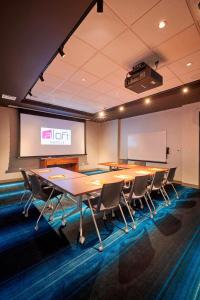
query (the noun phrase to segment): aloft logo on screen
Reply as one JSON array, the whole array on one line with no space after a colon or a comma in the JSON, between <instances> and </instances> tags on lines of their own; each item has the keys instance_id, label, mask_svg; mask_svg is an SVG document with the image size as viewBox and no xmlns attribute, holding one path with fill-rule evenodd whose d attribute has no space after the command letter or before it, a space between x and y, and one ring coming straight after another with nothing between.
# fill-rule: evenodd
<instances>
[{"instance_id":1,"label":"aloft logo on screen","mask_svg":"<svg viewBox=\"0 0 200 300\"><path fill-rule=\"evenodd\" d=\"M42 127L41 130L41 144L44 145L71 145L71 130L67 129L46 128L44 128Z\"/></svg>"}]
</instances>

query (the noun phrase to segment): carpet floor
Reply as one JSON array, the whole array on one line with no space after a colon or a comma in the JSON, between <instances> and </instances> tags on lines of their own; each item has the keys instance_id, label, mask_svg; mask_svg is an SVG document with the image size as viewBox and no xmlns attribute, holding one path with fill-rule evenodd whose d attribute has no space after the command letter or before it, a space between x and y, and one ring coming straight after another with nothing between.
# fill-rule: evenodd
<instances>
[{"instance_id":1,"label":"carpet floor","mask_svg":"<svg viewBox=\"0 0 200 300\"><path fill-rule=\"evenodd\" d=\"M59 220L48 223L49 210L41 220L39 229L36 233L34 229L35 222L42 204L37 200L30 210L29 218L25 218L22 214L23 203L19 204L16 194L14 203L4 201L0 208L0 300L49 299L101 299L162 300L200 300L200 190L181 186L176 186L181 199L175 199L173 191L169 191L172 202L171 206L165 207L160 195L154 194L154 201L158 211L154 219L150 219L146 207L142 210L137 207L135 217L137 225L136 231L129 226L129 232L125 234L123 221L117 213L115 218L108 216L106 222L99 216L98 223L104 244L104 249L103 253L98 253L98 242L90 212L86 211L84 219L84 233L86 240L84 245L79 245L78 238L79 212L69 218L67 224L64 228ZM73 202L65 201L65 211L70 212L73 208ZM8 197L5 189L1 194L2 199ZM129 225L131 225L131 221L124 208ZM57 211L57 216L61 215L61 211Z\"/></svg>"}]
</instances>

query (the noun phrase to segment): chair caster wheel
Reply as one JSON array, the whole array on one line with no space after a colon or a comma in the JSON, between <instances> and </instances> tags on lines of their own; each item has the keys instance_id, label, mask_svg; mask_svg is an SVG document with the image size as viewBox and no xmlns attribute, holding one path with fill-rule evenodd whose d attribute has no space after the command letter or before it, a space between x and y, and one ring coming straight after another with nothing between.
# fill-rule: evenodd
<instances>
[{"instance_id":1,"label":"chair caster wheel","mask_svg":"<svg viewBox=\"0 0 200 300\"><path fill-rule=\"evenodd\" d=\"M38 226L37 224L35 227L36 232L37 231L39 227Z\"/></svg>"},{"instance_id":2,"label":"chair caster wheel","mask_svg":"<svg viewBox=\"0 0 200 300\"><path fill-rule=\"evenodd\" d=\"M168 206L168 203L165 203L165 206Z\"/></svg>"},{"instance_id":3,"label":"chair caster wheel","mask_svg":"<svg viewBox=\"0 0 200 300\"><path fill-rule=\"evenodd\" d=\"M52 216L50 216L49 220L50 222L54 220L54 217Z\"/></svg>"},{"instance_id":4,"label":"chair caster wheel","mask_svg":"<svg viewBox=\"0 0 200 300\"><path fill-rule=\"evenodd\" d=\"M143 209L144 207L142 204L140 208Z\"/></svg>"},{"instance_id":5,"label":"chair caster wheel","mask_svg":"<svg viewBox=\"0 0 200 300\"><path fill-rule=\"evenodd\" d=\"M82 236L79 238L79 242L80 244L84 244L85 240L85 238L86 237Z\"/></svg>"},{"instance_id":6,"label":"chair caster wheel","mask_svg":"<svg viewBox=\"0 0 200 300\"><path fill-rule=\"evenodd\" d=\"M172 202L168 201L168 205L172 204L170 203Z\"/></svg>"},{"instance_id":7,"label":"chair caster wheel","mask_svg":"<svg viewBox=\"0 0 200 300\"><path fill-rule=\"evenodd\" d=\"M180 197L176 197L177 201L179 198Z\"/></svg>"},{"instance_id":8,"label":"chair caster wheel","mask_svg":"<svg viewBox=\"0 0 200 300\"><path fill-rule=\"evenodd\" d=\"M154 211L154 215L158 214L157 213L157 211Z\"/></svg>"},{"instance_id":9,"label":"chair caster wheel","mask_svg":"<svg viewBox=\"0 0 200 300\"><path fill-rule=\"evenodd\" d=\"M28 217L28 213L25 213L25 217L27 218Z\"/></svg>"},{"instance_id":10,"label":"chair caster wheel","mask_svg":"<svg viewBox=\"0 0 200 300\"><path fill-rule=\"evenodd\" d=\"M136 229L136 225L133 225L132 229L133 227L134 231Z\"/></svg>"},{"instance_id":11,"label":"chair caster wheel","mask_svg":"<svg viewBox=\"0 0 200 300\"><path fill-rule=\"evenodd\" d=\"M125 233L128 233L129 230L127 229L129 228L125 228Z\"/></svg>"},{"instance_id":12,"label":"chair caster wheel","mask_svg":"<svg viewBox=\"0 0 200 300\"><path fill-rule=\"evenodd\" d=\"M66 221L64 220L62 220L62 226L66 226Z\"/></svg>"},{"instance_id":13,"label":"chair caster wheel","mask_svg":"<svg viewBox=\"0 0 200 300\"><path fill-rule=\"evenodd\" d=\"M153 214L150 214L150 218L153 219Z\"/></svg>"},{"instance_id":14,"label":"chair caster wheel","mask_svg":"<svg viewBox=\"0 0 200 300\"><path fill-rule=\"evenodd\" d=\"M105 216L103 216L103 220L107 220L107 217Z\"/></svg>"},{"instance_id":15,"label":"chair caster wheel","mask_svg":"<svg viewBox=\"0 0 200 300\"><path fill-rule=\"evenodd\" d=\"M99 246L98 250L101 252L103 251L103 246Z\"/></svg>"},{"instance_id":16,"label":"chair caster wheel","mask_svg":"<svg viewBox=\"0 0 200 300\"><path fill-rule=\"evenodd\" d=\"M22 214L25 215L25 211L22 211Z\"/></svg>"}]
</instances>

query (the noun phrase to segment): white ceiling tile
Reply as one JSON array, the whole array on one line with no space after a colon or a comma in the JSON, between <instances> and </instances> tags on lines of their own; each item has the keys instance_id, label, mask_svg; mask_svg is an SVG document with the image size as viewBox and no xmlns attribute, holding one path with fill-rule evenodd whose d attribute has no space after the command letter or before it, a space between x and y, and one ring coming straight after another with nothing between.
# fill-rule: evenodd
<instances>
[{"instance_id":1,"label":"white ceiling tile","mask_svg":"<svg viewBox=\"0 0 200 300\"><path fill-rule=\"evenodd\" d=\"M162 68L158 68L156 71L162 76L163 76L163 81L165 84L165 82L170 80L177 79L176 75L167 67L160 67Z\"/></svg>"},{"instance_id":2,"label":"white ceiling tile","mask_svg":"<svg viewBox=\"0 0 200 300\"><path fill-rule=\"evenodd\" d=\"M88 72L91 73L100 78L102 78L118 69L119 67L109 59L100 53L99 53L93 57L90 61L83 66L83 69Z\"/></svg>"},{"instance_id":3,"label":"white ceiling tile","mask_svg":"<svg viewBox=\"0 0 200 300\"><path fill-rule=\"evenodd\" d=\"M160 55L165 61L167 63L174 62L172 61L178 60L200 49L200 36L195 26L191 26L175 36L155 49L155 50L159 56Z\"/></svg>"},{"instance_id":4,"label":"white ceiling tile","mask_svg":"<svg viewBox=\"0 0 200 300\"><path fill-rule=\"evenodd\" d=\"M194 71L200 68L200 51L198 51L194 53L183 58L184 59L179 60L176 62L169 65L168 64L169 69L170 69L176 74L181 77L181 75ZM187 63L191 62L191 66L187 66Z\"/></svg>"},{"instance_id":5,"label":"white ceiling tile","mask_svg":"<svg viewBox=\"0 0 200 300\"><path fill-rule=\"evenodd\" d=\"M106 95L100 95L94 100L102 104L103 105L103 109L110 108L110 107L118 105L123 103L124 102L119 99L120 98L110 96L105 94Z\"/></svg>"},{"instance_id":6,"label":"white ceiling tile","mask_svg":"<svg viewBox=\"0 0 200 300\"><path fill-rule=\"evenodd\" d=\"M55 88L57 87L64 82L64 79L62 78L49 73L45 72L43 76L45 81L43 82L45 86L46 85L50 87Z\"/></svg>"},{"instance_id":7,"label":"white ceiling tile","mask_svg":"<svg viewBox=\"0 0 200 300\"><path fill-rule=\"evenodd\" d=\"M38 83L33 87L32 92L32 94L35 96L44 96L49 94L52 90L52 88L44 85L43 86Z\"/></svg>"},{"instance_id":8,"label":"white ceiling tile","mask_svg":"<svg viewBox=\"0 0 200 300\"><path fill-rule=\"evenodd\" d=\"M71 100L73 96L73 95L68 93L68 92L61 90L56 89L58 90L55 91L50 95L52 99L59 99L71 101Z\"/></svg>"},{"instance_id":9,"label":"white ceiling tile","mask_svg":"<svg viewBox=\"0 0 200 300\"><path fill-rule=\"evenodd\" d=\"M65 56L64 58L61 58L63 61L68 63L76 67L80 67L81 66L87 61L96 53L96 49L95 49L83 41L79 39L74 36L72 36L67 42L64 48Z\"/></svg>"},{"instance_id":10,"label":"white ceiling tile","mask_svg":"<svg viewBox=\"0 0 200 300\"><path fill-rule=\"evenodd\" d=\"M138 94L130 90L125 88L126 87L121 87L123 88L116 88L113 90L107 93L107 95L118 98L124 103L127 101L130 101L135 99L138 98Z\"/></svg>"},{"instance_id":11,"label":"white ceiling tile","mask_svg":"<svg viewBox=\"0 0 200 300\"><path fill-rule=\"evenodd\" d=\"M98 81L98 77L95 76L89 73L82 70L77 71L72 77L71 77L69 81L74 83L78 83L76 84L81 85L87 87L94 83Z\"/></svg>"},{"instance_id":12,"label":"white ceiling tile","mask_svg":"<svg viewBox=\"0 0 200 300\"><path fill-rule=\"evenodd\" d=\"M45 78L47 75L48 74L53 75L63 79L68 79L77 69L77 68L69 64L62 59L61 59L59 55L57 55L55 59L52 62L47 69L44 74Z\"/></svg>"},{"instance_id":13,"label":"white ceiling tile","mask_svg":"<svg viewBox=\"0 0 200 300\"><path fill-rule=\"evenodd\" d=\"M74 94L77 96L80 96L86 99L90 100L94 100L98 97L100 93L94 90L93 90L89 87L86 88L82 87L82 89Z\"/></svg>"},{"instance_id":14,"label":"white ceiling tile","mask_svg":"<svg viewBox=\"0 0 200 300\"><path fill-rule=\"evenodd\" d=\"M107 81L101 80L99 81L93 85L92 84L91 89L93 89L98 92L102 93L106 93L114 89L115 87L109 83L105 82Z\"/></svg>"},{"instance_id":15,"label":"white ceiling tile","mask_svg":"<svg viewBox=\"0 0 200 300\"><path fill-rule=\"evenodd\" d=\"M150 51L140 39L132 32L128 29L124 32L103 49L102 52L104 54L113 60L118 64L125 68L129 68L131 67L141 59L141 56L145 56L149 55Z\"/></svg>"},{"instance_id":16,"label":"white ceiling tile","mask_svg":"<svg viewBox=\"0 0 200 300\"><path fill-rule=\"evenodd\" d=\"M162 0L153 8L139 20L131 27L133 31L145 41L150 47L154 47L160 44L173 36L187 27L193 24L193 20L189 11L185 0L171 1L173 0ZM166 27L162 29L159 29L158 25L161 20L165 20L167 23Z\"/></svg>"},{"instance_id":17,"label":"white ceiling tile","mask_svg":"<svg viewBox=\"0 0 200 300\"><path fill-rule=\"evenodd\" d=\"M169 80L167 81L161 86L157 88L159 90L157 91L162 91L167 90L173 88L177 86L179 86L183 84L179 79L172 79L174 80Z\"/></svg>"},{"instance_id":18,"label":"white ceiling tile","mask_svg":"<svg viewBox=\"0 0 200 300\"><path fill-rule=\"evenodd\" d=\"M194 70L190 72L186 73L182 75L180 75L180 79L185 83L188 83L193 81L200 80L200 68L195 70Z\"/></svg>"},{"instance_id":19,"label":"white ceiling tile","mask_svg":"<svg viewBox=\"0 0 200 300\"><path fill-rule=\"evenodd\" d=\"M89 14L84 20L76 31L75 35L88 43L97 49L101 49L103 47L113 39L125 29L126 27L116 15L110 10L106 4L104 6L104 12L98 14L96 11L96 5Z\"/></svg>"},{"instance_id":20,"label":"white ceiling tile","mask_svg":"<svg viewBox=\"0 0 200 300\"><path fill-rule=\"evenodd\" d=\"M73 82L66 81L61 85L59 86L59 90L62 90L66 92L67 93L72 94L76 94L81 93L84 88L82 85L73 83Z\"/></svg>"},{"instance_id":21,"label":"white ceiling tile","mask_svg":"<svg viewBox=\"0 0 200 300\"><path fill-rule=\"evenodd\" d=\"M158 0L132 0L125 0L127 1L121 0L106 0L106 2L115 12L125 23L129 26L139 18L146 12L150 9L157 3L160 1Z\"/></svg>"},{"instance_id":22,"label":"white ceiling tile","mask_svg":"<svg viewBox=\"0 0 200 300\"><path fill-rule=\"evenodd\" d=\"M104 80L116 86L117 87L124 87L124 81L126 77L126 75L128 72L129 71L122 68L118 68L116 71L111 73L105 77L104 76Z\"/></svg>"}]
</instances>

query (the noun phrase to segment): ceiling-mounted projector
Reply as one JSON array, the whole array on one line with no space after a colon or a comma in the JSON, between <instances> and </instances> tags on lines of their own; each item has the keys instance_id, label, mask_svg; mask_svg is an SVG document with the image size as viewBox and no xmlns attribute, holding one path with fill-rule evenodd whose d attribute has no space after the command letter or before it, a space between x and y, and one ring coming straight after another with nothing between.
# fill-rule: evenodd
<instances>
[{"instance_id":1,"label":"ceiling-mounted projector","mask_svg":"<svg viewBox=\"0 0 200 300\"><path fill-rule=\"evenodd\" d=\"M127 75L125 79L125 87L137 93L141 93L146 91L157 87L163 84L163 77L145 63L143 62L133 67L132 71L128 72Z\"/></svg>"}]
</instances>

